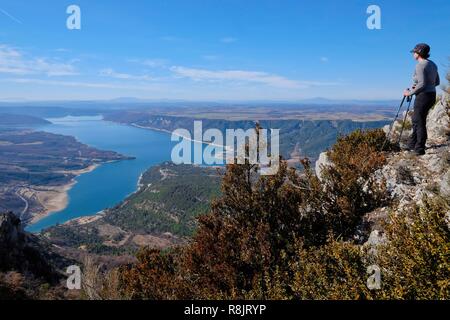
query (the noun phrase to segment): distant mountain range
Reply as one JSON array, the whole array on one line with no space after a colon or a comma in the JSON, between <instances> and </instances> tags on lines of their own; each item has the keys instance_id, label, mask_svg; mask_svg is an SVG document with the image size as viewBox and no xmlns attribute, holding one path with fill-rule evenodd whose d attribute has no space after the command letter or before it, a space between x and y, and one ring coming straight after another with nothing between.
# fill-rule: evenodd
<instances>
[{"instance_id":1,"label":"distant mountain range","mask_svg":"<svg viewBox=\"0 0 450 320\"><path fill-rule=\"evenodd\" d=\"M398 103L398 100L369 100L347 99L342 100L336 99L330 99L319 97L292 101L282 100L250 100L246 101L238 100L225 100L203 101L172 99L142 99L134 97L120 97L108 100L61 100L37 101L9 99L7 100L0 100L0 106L11 106L15 105L30 106L87 106L109 104L121 104L125 103L130 104L144 104L148 105L155 104L178 104L201 105L212 105L216 104L220 105L229 104L260 105L274 104L291 105L315 104L324 105L342 104L363 105L381 105Z\"/></svg>"}]
</instances>

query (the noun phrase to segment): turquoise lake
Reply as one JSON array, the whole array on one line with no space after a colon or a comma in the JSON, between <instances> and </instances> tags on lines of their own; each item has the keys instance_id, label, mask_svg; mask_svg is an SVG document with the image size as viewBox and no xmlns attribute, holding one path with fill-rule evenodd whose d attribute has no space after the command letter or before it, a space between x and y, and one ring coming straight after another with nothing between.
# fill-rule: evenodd
<instances>
[{"instance_id":1,"label":"turquoise lake","mask_svg":"<svg viewBox=\"0 0 450 320\"><path fill-rule=\"evenodd\" d=\"M142 129L101 120L101 117L67 117L55 119L48 119L52 124L39 127L39 130L53 133L73 136L82 143L104 150L110 150L118 152L124 155L137 157L133 160L126 160L103 164L93 171L76 177L77 182L68 193L69 197L69 204L64 210L53 213L26 228L29 232L38 232L53 225L60 224L79 217L93 215L102 210L116 205L129 195L137 190L137 185L140 174L152 166L170 160L172 149L176 142L171 142L171 135L167 133Z\"/></svg>"}]
</instances>

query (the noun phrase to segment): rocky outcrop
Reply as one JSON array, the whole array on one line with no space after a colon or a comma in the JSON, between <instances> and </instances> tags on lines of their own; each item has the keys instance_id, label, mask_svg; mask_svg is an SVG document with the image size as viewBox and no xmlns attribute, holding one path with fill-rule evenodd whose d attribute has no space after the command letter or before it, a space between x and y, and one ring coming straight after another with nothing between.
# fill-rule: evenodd
<instances>
[{"instance_id":1,"label":"rocky outcrop","mask_svg":"<svg viewBox=\"0 0 450 320\"><path fill-rule=\"evenodd\" d=\"M432 197L438 194L445 197L450 197L450 142L449 138L450 126L450 106L448 105L449 97L444 95L430 111L427 120L428 137L426 154L419 157L407 151L387 153L387 164L374 173L376 179L380 182L384 181L393 203L388 207L378 208L366 215L358 233L361 240L365 241L368 246L373 247L384 241L383 230L383 223L389 218L389 213L393 211L400 214L404 210L416 205L420 205L425 197ZM324 168L332 165L326 152L322 152L315 166L316 175L320 180ZM406 110L392 126L390 140L397 144L405 115ZM405 144L411 132L411 111L406 117L401 144ZM390 124L383 128L386 134L390 131Z\"/></svg>"},{"instance_id":2,"label":"rocky outcrop","mask_svg":"<svg viewBox=\"0 0 450 320\"><path fill-rule=\"evenodd\" d=\"M15 216L14 214L10 213L0 214L0 252L7 251L9 247L15 246L15 245L23 242L23 230L20 225L20 219Z\"/></svg>"},{"instance_id":3,"label":"rocky outcrop","mask_svg":"<svg viewBox=\"0 0 450 320\"><path fill-rule=\"evenodd\" d=\"M447 95L443 95L433 108L430 111L427 118L427 131L428 133L427 146L429 150L428 154L441 153L443 149L439 149L439 147L445 147L449 140L450 130L450 110L448 104L449 97ZM383 131L387 134L389 134L389 138L392 143L396 143L400 141L401 146L405 146L409 137L412 132L412 116L413 110L410 110L407 115L405 109L392 125L392 130L391 128L391 124L383 126ZM328 166L332 165L327 156L327 152L321 152L315 164L315 171L318 178L321 179L323 169ZM423 158L433 162L432 166L439 165L435 162L441 161L437 156L426 156ZM408 163L398 163L397 167L407 167ZM401 159L396 159L395 162ZM400 138L400 132L402 135Z\"/></svg>"},{"instance_id":4,"label":"rocky outcrop","mask_svg":"<svg viewBox=\"0 0 450 320\"><path fill-rule=\"evenodd\" d=\"M428 114L427 122L428 142L430 146L434 145L438 145L442 144L447 143L449 137L450 129L450 122L448 100L448 96L444 95Z\"/></svg>"},{"instance_id":5,"label":"rocky outcrop","mask_svg":"<svg viewBox=\"0 0 450 320\"><path fill-rule=\"evenodd\" d=\"M445 174L441 177L441 181L439 183L439 189L441 193L444 197L450 197L450 169L448 169Z\"/></svg>"},{"instance_id":6,"label":"rocky outcrop","mask_svg":"<svg viewBox=\"0 0 450 320\"><path fill-rule=\"evenodd\" d=\"M450 131L450 121L448 101L448 95L443 95L430 111L427 118L427 129L428 135L427 146L431 146L443 144L447 142ZM400 117L393 123L390 136L390 140L395 143L399 141L399 134L400 136L402 125L403 127L403 131L401 139L401 144L406 144L408 137L411 133L412 129L412 116L413 110L410 110L405 118L406 110L398 116ZM383 126L383 129L387 135L390 129L390 125ZM404 126L403 123L404 119L406 119Z\"/></svg>"},{"instance_id":7,"label":"rocky outcrop","mask_svg":"<svg viewBox=\"0 0 450 320\"><path fill-rule=\"evenodd\" d=\"M26 241L24 232L20 225L20 220L14 214L10 213L0 214L0 271L5 271L14 268L19 268L22 261L20 257L25 247Z\"/></svg>"},{"instance_id":8,"label":"rocky outcrop","mask_svg":"<svg viewBox=\"0 0 450 320\"><path fill-rule=\"evenodd\" d=\"M409 136L412 132L412 111L409 111L407 115L405 110L400 114L398 118L393 124L387 125L383 127L383 131L388 135L391 142L396 143L400 142L401 145L405 145L407 142ZM403 131L401 130L403 126ZM401 133L401 138L400 136Z\"/></svg>"},{"instance_id":9,"label":"rocky outcrop","mask_svg":"<svg viewBox=\"0 0 450 320\"><path fill-rule=\"evenodd\" d=\"M411 153L406 151L390 155L387 164L380 170L374 173L379 180L384 179L386 182L387 188L393 198L398 201L398 209L402 209L409 205L420 204L425 195L432 196L443 188L447 193L449 188L443 183L448 180L449 158L449 143L432 148L428 148L425 156L418 157Z\"/></svg>"},{"instance_id":10,"label":"rocky outcrop","mask_svg":"<svg viewBox=\"0 0 450 320\"><path fill-rule=\"evenodd\" d=\"M325 168L332 165L332 163L329 159L327 155L327 152L324 152L320 153L319 157L315 164L315 172L318 178L321 180L322 176L322 173L324 169Z\"/></svg>"},{"instance_id":11,"label":"rocky outcrop","mask_svg":"<svg viewBox=\"0 0 450 320\"><path fill-rule=\"evenodd\" d=\"M381 221L387 219L389 211L400 215L406 209L413 206L421 204L425 197L432 197L439 195L446 197L450 197L450 142L448 133L450 128L449 105L447 104L448 98L444 96L434 107L430 112L427 119L428 138L426 154L422 156L417 156L410 152L405 151L388 154L387 163L383 168L375 172L375 176L379 182L383 180L386 182L387 189L392 198L392 206L384 208L379 208L366 215L365 221L372 223L371 234L379 237L383 234ZM394 128L400 128L402 122L398 121L394 124ZM368 240L368 244L373 245L373 236ZM396 139L395 134L390 137L395 143ZM389 127L384 127L385 131L389 130Z\"/></svg>"},{"instance_id":12,"label":"rocky outcrop","mask_svg":"<svg viewBox=\"0 0 450 320\"><path fill-rule=\"evenodd\" d=\"M392 196L398 200L400 209L407 204L413 202L419 205L424 195L432 196L436 191L440 191L446 194L450 194L450 188L449 181L450 175L449 171L450 167L450 151L449 147L450 143L448 134L450 126L449 107L447 104L448 99L444 96L430 111L427 120L427 125L428 137L426 154L420 157L415 156L408 152L391 153L388 157L388 163L380 170L376 174L379 179L385 178L388 189ZM393 127L401 125L398 120Z\"/></svg>"},{"instance_id":13,"label":"rocky outcrop","mask_svg":"<svg viewBox=\"0 0 450 320\"><path fill-rule=\"evenodd\" d=\"M40 243L38 238L25 232L22 227L20 219L16 217L13 213L2 213L0 216L0 272L6 272L15 271L23 273L31 274L37 278L42 278L52 283L58 279L58 274L52 265L51 261L51 253Z\"/></svg>"}]
</instances>

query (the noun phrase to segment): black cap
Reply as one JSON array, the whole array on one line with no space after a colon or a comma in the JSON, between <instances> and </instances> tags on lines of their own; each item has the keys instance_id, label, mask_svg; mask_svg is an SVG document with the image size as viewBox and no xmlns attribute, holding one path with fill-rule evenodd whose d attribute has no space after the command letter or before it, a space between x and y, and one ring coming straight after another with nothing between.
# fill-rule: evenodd
<instances>
[{"instance_id":1,"label":"black cap","mask_svg":"<svg viewBox=\"0 0 450 320\"><path fill-rule=\"evenodd\" d=\"M420 43L416 45L412 51L411 49L411 53L418 53L420 56L425 57L429 56L430 48L430 46L424 43Z\"/></svg>"}]
</instances>

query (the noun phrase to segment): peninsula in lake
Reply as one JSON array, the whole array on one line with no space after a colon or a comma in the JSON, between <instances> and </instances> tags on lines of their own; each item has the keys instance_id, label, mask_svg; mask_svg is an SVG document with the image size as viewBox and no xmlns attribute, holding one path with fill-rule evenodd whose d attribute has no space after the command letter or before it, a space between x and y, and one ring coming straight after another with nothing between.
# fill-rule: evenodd
<instances>
[{"instance_id":1,"label":"peninsula in lake","mask_svg":"<svg viewBox=\"0 0 450 320\"><path fill-rule=\"evenodd\" d=\"M4 126L0 126L0 211L11 211L15 213L25 222L34 222L48 214L62 209L68 204L67 191L74 185L76 176L93 170L102 163L128 159L133 159L113 151L103 151L83 144L72 137L28 129L10 128L16 125L18 120L21 124L34 125L50 123L43 119L25 116L2 116L0 121Z\"/></svg>"}]
</instances>

